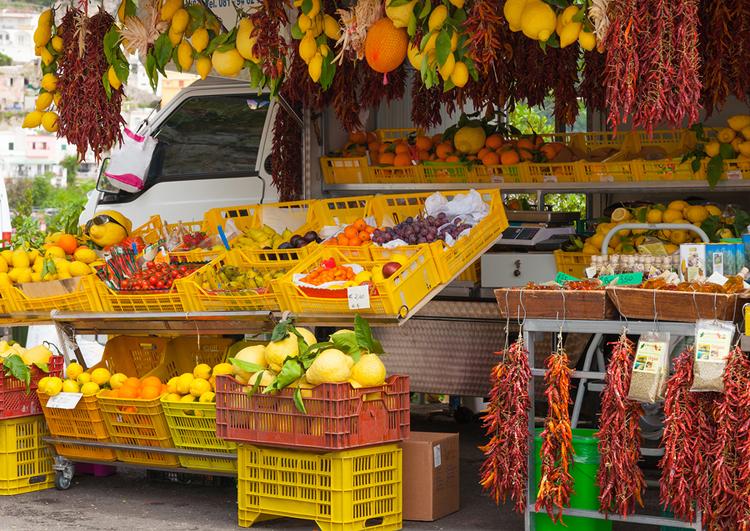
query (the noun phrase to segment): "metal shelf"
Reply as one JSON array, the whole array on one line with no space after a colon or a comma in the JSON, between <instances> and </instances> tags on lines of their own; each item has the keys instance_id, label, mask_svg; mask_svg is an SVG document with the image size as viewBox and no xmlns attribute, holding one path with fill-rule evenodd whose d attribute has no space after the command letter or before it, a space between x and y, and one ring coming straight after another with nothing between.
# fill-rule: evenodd
<instances>
[{"instance_id":1,"label":"metal shelf","mask_svg":"<svg viewBox=\"0 0 750 531\"><path fill-rule=\"evenodd\" d=\"M45 324L51 324L52 320L48 312L20 312L16 313L0 313L0 326L10 327L21 326L29 326Z\"/></svg>"}]
</instances>

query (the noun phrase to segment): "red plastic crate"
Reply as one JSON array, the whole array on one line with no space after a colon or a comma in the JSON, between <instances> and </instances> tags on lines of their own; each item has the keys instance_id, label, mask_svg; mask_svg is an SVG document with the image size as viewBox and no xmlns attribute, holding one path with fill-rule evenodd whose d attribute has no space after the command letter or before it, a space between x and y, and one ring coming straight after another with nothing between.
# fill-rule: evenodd
<instances>
[{"instance_id":1,"label":"red plastic crate","mask_svg":"<svg viewBox=\"0 0 750 531\"><path fill-rule=\"evenodd\" d=\"M303 401L308 414L301 413L294 405L293 389L285 389L276 394L263 395L260 391L249 398L241 385L229 376L218 376L216 383L217 433L219 438L235 441L285 447L340 450L399 441L410 437L410 389L408 376L392 375L383 386L355 389L348 383L319 385L312 389L303 389Z\"/></svg>"},{"instance_id":2,"label":"red plastic crate","mask_svg":"<svg viewBox=\"0 0 750 531\"><path fill-rule=\"evenodd\" d=\"M0 371L0 419L8 419L42 414L42 409L36 391L39 381L46 376L62 376L64 361L63 356L52 356L48 364L49 374L45 373L33 365L31 371L31 381L28 393L25 383L11 376L5 376L4 371Z\"/></svg>"}]
</instances>

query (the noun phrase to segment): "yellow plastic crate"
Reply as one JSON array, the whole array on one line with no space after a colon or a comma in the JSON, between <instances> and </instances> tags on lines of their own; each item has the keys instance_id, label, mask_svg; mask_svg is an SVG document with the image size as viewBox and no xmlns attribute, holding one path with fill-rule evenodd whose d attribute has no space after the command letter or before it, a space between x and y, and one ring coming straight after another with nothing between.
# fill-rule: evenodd
<instances>
[{"instance_id":1,"label":"yellow plastic crate","mask_svg":"<svg viewBox=\"0 0 750 531\"><path fill-rule=\"evenodd\" d=\"M555 258L556 266L558 272L562 272L580 279L586 278L585 269L591 265L591 255L585 254L581 252L566 252L559 250L555 250L553 254Z\"/></svg>"},{"instance_id":2,"label":"yellow plastic crate","mask_svg":"<svg viewBox=\"0 0 750 531\"><path fill-rule=\"evenodd\" d=\"M674 159L652 160L654 161L637 159L630 162L635 169L635 171L641 175L641 180L648 181L663 181L667 180L676 181L683 181L698 180L704 178L699 174L694 174L691 167L690 161L682 162L680 157Z\"/></svg>"},{"instance_id":3,"label":"yellow plastic crate","mask_svg":"<svg viewBox=\"0 0 750 531\"><path fill-rule=\"evenodd\" d=\"M328 184L344 184L365 183L369 182L369 163L367 157L320 157L320 164L324 182Z\"/></svg>"},{"instance_id":4,"label":"yellow plastic crate","mask_svg":"<svg viewBox=\"0 0 750 531\"><path fill-rule=\"evenodd\" d=\"M171 378L188 372L192 373L195 366L202 363L213 366L225 361L228 349L233 343L232 339L219 336L180 336L169 341L163 358L160 364L147 373L144 377L157 376L164 384Z\"/></svg>"},{"instance_id":5,"label":"yellow plastic crate","mask_svg":"<svg viewBox=\"0 0 750 531\"><path fill-rule=\"evenodd\" d=\"M473 167L474 182L483 183L517 183L532 182L528 170L528 163L512 165L495 165L489 166L481 165L477 165Z\"/></svg>"},{"instance_id":6,"label":"yellow plastic crate","mask_svg":"<svg viewBox=\"0 0 750 531\"><path fill-rule=\"evenodd\" d=\"M544 183L567 182L578 182L581 178L581 169L579 161L569 163L527 163L526 170L529 176L530 182Z\"/></svg>"},{"instance_id":7,"label":"yellow plastic crate","mask_svg":"<svg viewBox=\"0 0 750 531\"><path fill-rule=\"evenodd\" d=\"M377 135L379 142L391 142L396 140L405 139L412 135L423 135L423 130L418 128L382 128L376 130L375 133Z\"/></svg>"},{"instance_id":8,"label":"yellow plastic crate","mask_svg":"<svg viewBox=\"0 0 750 531\"><path fill-rule=\"evenodd\" d=\"M216 403L186 403L169 401L162 397L161 402L173 441L176 448L191 450L210 451L219 454L229 455L236 454L236 443L219 439L216 435ZM179 460L182 467L210 471L237 472L237 462L233 459L223 459L219 457L206 457L184 456L180 455Z\"/></svg>"},{"instance_id":9,"label":"yellow plastic crate","mask_svg":"<svg viewBox=\"0 0 750 531\"><path fill-rule=\"evenodd\" d=\"M90 369L105 368L112 374L123 373L129 376L141 377L160 364L163 358L169 340L167 338L150 336L149 337L120 335L109 338L105 346L102 359Z\"/></svg>"},{"instance_id":10,"label":"yellow plastic crate","mask_svg":"<svg viewBox=\"0 0 750 531\"><path fill-rule=\"evenodd\" d=\"M43 415L38 415L0 421L0 495L12 495L48 489L54 486L54 480L53 461L49 446L41 440L49 434Z\"/></svg>"},{"instance_id":11,"label":"yellow plastic crate","mask_svg":"<svg viewBox=\"0 0 750 531\"><path fill-rule=\"evenodd\" d=\"M78 284L74 285L76 279L70 279L64 282L73 284L73 289L65 294L38 297L34 297L27 294L19 287L12 286L4 292L8 297L10 305L14 311L36 313L48 313L53 310L87 312L99 312L102 308L96 285L99 281L94 274L78 277Z\"/></svg>"},{"instance_id":12,"label":"yellow plastic crate","mask_svg":"<svg viewBox=\"0 0 750 531\"><path fill-rule=\"evenodd\" d=\"M750 304L745 304L743 307L744 318L745 322L745 335L750 335Z\"/></svg>"},{"instance_id":13,"label":"yellow plastic crate","mask_svg":"<svg viewBox=\"0 0 750 531\"><path fill-rule=\"evenodd\" d=\"M214 233L218 232L217 227L225 225L227 220L231 219L237 228L242 231L247 231L248 229L261 227L264 223L264 210L266 210L266 216L270 216L272 212L287 212L291 218L299 218L303 220L300 226L309 220L309 210L313 202L309 200L251 205L245 205L215 208L206 212L204 218L208 228Z\"/></svg>"},{"instance_id":14,"label":"yellow plastic crate","mask_svg":"<svg viewBox=\"0 0 750 531\"><path fill-rule=\"evenodd\" d=\"M634 164L629 160L625 160L627 157L626 153L622 151L604 161L598 162L590 162L583 160L579 162L580 170L580 177L583 182L633 182L642 180L642 164Z\"/></svg>"},{"instance_id":15,"label":"yellow plastic crate","mask_svg":"<svg viewBox=\"0 0 750 531\"><path fill-rule=\"evenodd\" d=\"M165 223L159 215L152 215L148 221L130 233L130 237L141 237L146 245L151 245L155 244L161 240L165 240L173 231L181 227L187 232L204 232L209 236L216 233L215 228L213 233L207 223L203 220L173 223ZM205 249L199 248L190 250L176 250L170 251L170 257L177 261L184 262L207 262L217 256L218 252L211 249Z\"/></svg>"},{"instance_id":16,"label":"yellow plastic crate","mask_svg":"<svg viewBox=\"0 0 750 531\"><path fill-rule=\"evenodd\" d=\"M134 229L130 232L129 236L133 238L139 237L143 239L144 243L149 244L154 244L163 238L163 223L159 215L152 215L145 223Z\"/></svg>"},{"instance_id":17,"label":"yellow plastic crate","mask_svg":"<svg viewBox=\"0 0 750 531\"><path fill-rule=\"evenodd\" d=\"M425 162L421 164L424 177L424 182L431 183L463 183L474 182L474 164L457 163Z\"/></svg>"},{"instance_id":18,"label":"yellow plastic crate","mask_svg":"<svg viewBox=\"0 0 750 531\"><path fill-rule=\"evenodd\" d=\"M437 266L441 282L449 282L477 259L485 248L497 240L508 225L499 189L488 189L477 191L490 208L489 214L471 229L469 235L459 238L451 248L440 241L433 242L430 247ZM374 216L379 225L384 219L403 220L410 216L415 216L424 210L424 203L431 193L418 193L414 194L399 194L375 196L367 213ZM457 195L468 193L468 191L441 192L446 199L451 200Z\"/></svg>"},{"instance_id":19,"label":"yellow plastic crate","mask_svg":"<svg viewBox=\"0 0 750 531\"><path fill-rule=\"evenodd\" d=\"M60 438L73 439L78 439L88 442L111 442L97 400L95 396L83 396L74 409L46 408L49 396L41 392L37 391L47 425L52 436ZM55 443L56 454L72 459L83 459L99 461L115 461L117 458L114 450L107 448L100 448L70 443Z\"/></svg>"},{"instance_id":20,"label":"yellow plastic crate","mask_svg":"<svg viewBox=\"0 0 750 531\"><path fill-rule=\"evenodd\" d=\"M127 399L110 397L107 390L98 392L97 397L108 433L113 443L151 447L174 448L162 406L159 398L151 399ZM118 461L147 465L153 465L163 467L175 467L179 465L179 459L173 455L145 450L119 450L115 451Z\"/></svg>"},{"instance_id":21,"label":"yellow plastic crate","mask_svg":"<svg viewBox=\"0 0 750 531\"><path fill-rule=\"evenodd\" d=\"M240 527L251 527L257 520L278 517L288 517L315 521L319 528L326 531L352 531L365 529L373 531L398 530L402 528L402 451L396 444L389 444L359 449L321 454L309 452L242 445L238 447L238 514Z\"/></svg>"},{"instance_id":22,"label":"yellow plastic crate","mask_svg":"<svg viewBox=\"0 0 750 531\"><path fill-rule=\"evenodd\" d=\"M364 218L366 214L368 204L373 196L357 196L353 197L327 198L315 201L312 209L310 223L318 229L327 226L336 226L347 225L352 223L359 218Z\"/></svg>"},{"instance_id":23,"label":"yellow plastic crate","mask_svg":"<svg viewBox=\"0 0 750 531\"><path fill-rule=\"evenodd\" d=\"M404 316L422 300L431 291L441 283L436 263L428 247L422 247L411 256L401 272L374 284L377 294L370 292L370 309L360 311L365 314ZM375 264L385 264L388 260L375 261L371 259L353 258L347 254L346 249L329 246L322 246L319 251L304 260L281 279L279 283L287 309L299 314L342 313L351 313L347 298L329 298L322 289L316 295L292 283L293 274L307 274L317 268L323 259L334 258L337 264L359 264L366 270L371 270Z\"/></svg>"},{"instance_id":24,"label":"yellow plastic crate","mask_svg":"<svg viewBox=\"0 0 750 531\"><path fill-rule=\"evenodd\" d=\"M367 182L372 183L414 183L427 182L425 177L424 166L420 165L401 166L386 166L374 165L369 167L369 177Z\"/></svg>"},{"instance_id":25,"label":"yellow plastic crate","mask_svg":"<svg viewBox=\"0 0 750 531\"><path fill-rule=\"evenodd\" d=\"M296 252L293 256L297 259L278 260L251 260L243 250L233 249L212 261L187 278L178 280L176 286L182 298L184 307L191 311L240 311L279 310L279 304L275 295L277 282L274 278L261 292L250 290L243 292L223 287L219 274L222 267L233 266L245 270L253 270L258 273L275 275L286 272L306 254ZM280 257L292 257L282 251L278 251Z\"/></svg>"},{"instance_id":26,"label":"yellow plastic crate","mask_svg":"<svg viewBox=\"0 0 750 531\"><path fill-rule=\"evenodd\" d=\"M178 312L184 312L189 311L184 305L181 297L175 285L168 291L134 293L126 291L116 291L109 288L102 281L97 278L95 284L103 311L113 313Z\"/></svg>"}]
</instances>

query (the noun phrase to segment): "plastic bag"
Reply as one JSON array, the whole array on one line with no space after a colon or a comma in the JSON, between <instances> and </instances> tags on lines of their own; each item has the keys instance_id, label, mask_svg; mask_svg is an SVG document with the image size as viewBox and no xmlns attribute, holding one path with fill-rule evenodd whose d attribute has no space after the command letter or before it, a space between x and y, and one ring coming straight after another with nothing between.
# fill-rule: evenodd
<instances>
[{"instance_id":1,"label":"plastic bag","mask_svg":"<svg viewBox=\"0 0 750 531\"><path fill-rule=\"evenodd\" d=\"M693 371L693 382L690 391L715 391L724 392L723 375L735 330L733 322L709 320L700 320L696 323L695 340L695 361Z\"/></svg>"},{"instance_id":2,"label":"plastic bag","mask_svg":"<svg viewBox=\"0 0 750 531\"><path fill-rule=\"evenodd\" d=\"M639 339L635 356L628 395L629 399L647 403L654 403L663 397L663 388L668 377L669 369L669 355L670 333L652 332L642 335Z\"/></svg>"},{"instance_id":3,"label":"plastic bag","mask_svg":"<svg viewBox=\"0 0 750 531\"><path fill-rule=\"evenodd\" d=\"M153 153L158 141L152 137L145 137L134 133L127 128L124 128L123 142L112 153L105 174L113 187L130 193L134 193L143 190Z\"/></svg>"},{"instance_id":4,"label":"plastic bag","mask_svg":"<svg viewBox=\"0 0 750 531\"><path fill-rule=\"evenodd\" d=\"M436 215L443 212L451 219L459 217L467 224L474 225L489 214L489 205L483 201L482 197L476 190L472 189L467 194L457 194L453 199L449 201L441 194L437 192L428 197L425 201L425 209L428 215Z\"/></svg>"}]
</instances>

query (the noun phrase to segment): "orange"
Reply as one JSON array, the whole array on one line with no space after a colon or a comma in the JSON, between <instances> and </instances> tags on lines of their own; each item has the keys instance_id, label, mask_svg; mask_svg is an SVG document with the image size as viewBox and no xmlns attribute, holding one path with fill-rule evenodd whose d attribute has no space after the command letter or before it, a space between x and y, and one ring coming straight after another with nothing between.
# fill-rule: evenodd
<instances>
[{"instance_id":1,"label":"orange","mask_svg":"<svg viewBox=\"0 0 750 531\"><path fill-rule=\"evenodd\" d=\"M410 151L408 145L402 143L398 143L396 146L395 151L396 154L409 154Z\"/></svg>"},{"instance_id":2,"label":"orange","mask_svg":"<svg viewBox=\"0 0 750 531\"><path fill-rule=\"evenodd\" d=\"M368 143L370 142L374 142L378 141L378 137L376 133L373 131L369 131L371 132L367 132L366 135Z\"/></svg>"},{"instance_id":3,"label":"orange","mask_svg":"<svg viewBox=\"0 0 750 531\"><path fill-rule=\"evenodd\" d=\"M519 155L521 160L526 161L532 161L533 159L533 155L530 150L523 149L519 149Z\"/></svg>"},{"instance_id":4,"label":"orange","mask_svg":"<svg viewBox=\"0 0 750 531\"><path fill-rule=\"evenodd\" d=\"M483 157L479 157L483 165L488 166L498 165L500 162L500 157L493 151L488 151Z\"/></svg>"},{"instance_id":5,"label":"orange","mask_svg":"<svg viewBox=\"0 0 750 531\"><path fill-rule=\"evenodd\" d=\"M431 141L434 146L436 146L441 143L442 143L443 138L443 134L440 133L436 134L431 137Z\"/></svg>"},{"instance_id":6,"label":"orange","mask_svg":"<svg viewBox=\"0 0 750 531\"><path fill-rule=\"evenodd\" d=\"M140 393L140 397L144 399L151 399L158 398L161 393L161 387L151 386L153 385L149 385L142 388Z\"/></svg>"},{"instance_id":7,"label":"orange","mask_svg":"<svg viewBox=\"0 0 750 531\"><path fill-rule=\"evenodd\" d=\"M544 139L540 136L536 136L535 139L535 147L538 147L544 144Z\"/></svg>"},{"instance_id":8,"label":"orange","mask_svg":"<svg viewBox=\"0 0 750 531\"><path fill-rule=\"evenodd\" d=\"M336 242L337 244L343 246L347 246L349 241L349 240L344 233L337 235Z\"/></svg>"},{"instance_id":9,"label":"orange","mask_svg":"<svg viewBox=\"0 0 750 531\"><path fill-rule=\"evenodd\" d=\"M492 149L487 148L489 147L485 147L481 149L480 149L476 156L481 160L486 154L492 152Z\"/></svg>"},{"instance_id":10,"label":"orange","mask_svg":"<svg viewBox=\"0 0 750 531\"><path fill-rule=\"evenodd\" d=\"M375 227L369 226L369 225L365 227L365 231L369 233L368 234L372 235L374 233L375 229Z\"/></svg>"},{"instance_id":11,"label":"orange","mask_svg":"<svg viewBox=\"0 0 750 531\"><path fill-rule=\"evenodd\" d=\"M395 156L393 153L388 152L384 152L380 154L379 159L379 164L382 165L392 165L394 164Z\"/></svg>"},{"instance_id":12,"label":"orange","mask_svg":"<svg viewBox=\"0 0 750 531\"><path fill-rule=\"evenodd\" d=\"M394 161L392 165L402 167L411 166L412 164L411 156L407 153L400 153L395 156Z\"/></svg>"},{"instance_id":13,"label":"orange","mask_svg":"<svg viewBox=\"0 0 750 531\"><path fill-rule=\"evenodd\" d=\"M151 386L156 387L160 387L162 384L161 380L158 377L154 376L148 376L150 377L146 377L141 380L141 387L147 387Z\"/></svg>"},{"instance_id":14,"label":"orange","mask_svg":"<svg viewBox=\"0 0 750 531\"><path fill-rule=\"evenodd\" d=\"M78 247L78 243L74 235L67 234L61 234L57 241L56 245L60 247L64 250L67 255L72 255Z\"/></svg>"},{"instance_id":15,"label":"orange","mask_svg":"<svg viewBox=\"0 0 750 531\"><path fill-rule=\"evenodd\" d=\"M520 160L519 154L514 150L509 150L501 152L500 159L501 164L505 165L509 165L518 164Z\"/></svg>"},{"instance_id":16,"label":"orange","mask_svg":"<svg viewBox=\"0 0 750 531\"><path fill-rule=\"evenodd\" d=\"M551 144L546 144L540 147L540 151L544 157L548 161L553 161L557 154L555 147Z\"/></svg>"},{"instance_id":17,"label":"orange","mask_svg":"<svg viewBox=\"0 0 750 531\"><path fill-rule=\"evenodd\" d=\"M349 142L353 144L363 144L367 143L367 136L365 132L359 131L353 131L349 133Z\"/></svg>"},{"instance_id":18,"label":"orange","mask_svg":"<svg viewBox=\"0 0 750 531\"><path fill-rule=\"evenodd\" d=\"M493 134L488 136L485 142L485 146L490 149L495 150L502 146L504 142L502 136L498 134Z\"/></svg>"},{"instance_id":19,"label":"orange","mask_svg":"<svg viewBox=\"0 0 750 531\"><path fill-rule=\"evenodd\" d=\"M440 143L436 148L436 153L437 157L441 159L445 159L452 153L453 149L451 144L447 143Z\"/></svg>"},{"instance_id":20,"label":"orange","mask_svg":"<svg viewBox=\"0 0 750 531\"><path fill-rule=\"evenodd\" d=\"M523 138L519 140L518 140L516 145L518 149L521 149L532 150L536 147L533 141L527 138Z\"/></svg>"},{"instance_id":21,"label":"orange","mask_svg":"<svg viewBox=\"0 0 750 531\"><path fill-rule=\"evenodd\" d=\"M381 144L379 142L375 141L374 142L370 142L368 145L368 149L371 153L374 152L379 152Z\"/></svg>"},{"instance_id":22,"label":"orange","mask_svg":"<svg viewBox=\"0 0 750 531\"><path fill-rule=\"evenodd\" d=\"M458 156L454 155L449 155L449 156L445 158L445 162L450 162L454 163L456 162L460 162L460 158Z\"/></svg>"},{"instance_id":23,"label":"orange","mask_svg":"<svg viewBox=\"0 0 750 531\"><path fill-rule=\"evenodd\" d=\"M432 147L432 141L430 138L423 136L418 136L415 143L418 150L425 151L429 151Z\"/></svg>"},{"instance_id":24,"label":"orange","mask_svg":"<svg viewBox=\"0 0 750 531\"><path fill-rule=\"evenodd\" d=\"M124 385L118 391L118 398L129 399L137 398L138 394L138 389L134 387Z\"/></svg>"},{"instance_id":25,"label":"orange","mask_svg":"<svg viewBox=\"0 0 750 531\"><path fill-rule=\"evenodd\" d=\"M386 73L396 69L403 63L406 57L409 38L405 28L396 28L390 18L384 17L377 21L369 27L365 40L365 58L369 66L378 73Z\"/></svg>"},{"instance_id":26,"label":"orange","mask_svg":"<svg viewBox=\"0 0 750 531\"><path fill-rule=\"evenodd\" d=\"M369 241L371 238L370 233L364 230L363 230L359 232L358 237L362 242Z\"/></svg>"},{"instance_id":27,"label":"orange","mask_svg":"<svg viewBox=\"0 0 750 531\"><path fill-rule=\"evenodd\" d=\"M352 226L355 228L359 231L360 231L364 230L367 226L367 224L364 219L360 218L358 218L353 222Z\"/></svg>"},{"instance_id":28,"label":"orange","mask_svg":"<svg viewBox=\"0 0 750 531\"><path fill-rule=\"evenodd\" d=\"M381 153L385 152L391 145L390 143L381 143L379 146L378 151Z\"/></svg>"},{"instance_id":29,"label":"orange","mask_svg":"<svg viewBox=\"0 0 750 531\"><path fill-rule=\"evenodd\" d=\"M348 245L351 246L358 246L362 245L362 240L359 239L359 237L354 237L356 238L350 238L348 242Z\"/></svg>"},{"instance_id":30,"label":"orange","mask_svg":"<svg viewBox=\"0 0 750 531\"><path fill-rule=\"evenodd\" d=\"M351 225L346 227L344 231L344 235L349 239L357 237L358 233L359 232L355 226Z\"/></svg>"},{"instance_id":31,"label":"orange","mask_svg":"<svg viewBox=\"0 0 750 531\"><path fill-rule=\"evenodd\" d=\"M379 155L381 155L377 152L370 152L370 158L371 164L375 165L379 164Z\"/></svg>"},{"instance_id":32,"label":"orange","mask_svg":"<svg viewBox=\"0 0 750 531\"><path fill-rule=\"evenodd\" d=\"M429 151L421 150L417 152L417 157L419 161L423 161L430 160L430 155Z\"/></svg>"}]
</instances>

